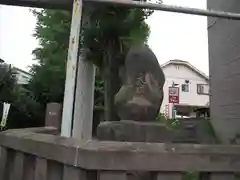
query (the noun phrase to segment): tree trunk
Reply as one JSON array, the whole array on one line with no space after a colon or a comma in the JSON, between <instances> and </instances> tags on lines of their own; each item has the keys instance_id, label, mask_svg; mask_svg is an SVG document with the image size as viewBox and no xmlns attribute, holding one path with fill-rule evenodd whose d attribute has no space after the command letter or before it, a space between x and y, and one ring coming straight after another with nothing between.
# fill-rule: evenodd
<instances>
[{"instance_id":1,"label":"tree trunk","mask_svg":"<svg viewBox=\"0 0 240 180\"><path fill-rule=\"evenodd\" d=\"M104 68L105 68L104 73L105 78L104 84L105 82L104 100L105 114L105 120L108 121L118 121L119 119L114 103L114 97L116 93L117 93L121 86L121 82L119 76L119 70L120 62L118 58L111 56L110 55L107 59L107 61Z\"/></svg>"}]
</instances>

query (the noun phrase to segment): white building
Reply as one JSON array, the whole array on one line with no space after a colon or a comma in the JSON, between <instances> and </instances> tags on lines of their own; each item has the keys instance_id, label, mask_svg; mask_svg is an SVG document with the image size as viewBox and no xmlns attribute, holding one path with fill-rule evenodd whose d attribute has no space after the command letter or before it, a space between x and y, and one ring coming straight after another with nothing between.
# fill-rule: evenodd
<instances>
[{"instance_id":1,"label":"white building","mask_svg":"<svg viewBox=\"0 0 240 180\"><path fill-rule=\"evenodd\" d=\"M173 104L169 102L169 87L177 87L179 94L178 99L179 97L179 103L174 104L174 106L177 112L177 115L184 116L192 117L196 117L196 113L200 110L209 110L209 80L208 76L203 73L189 63L185 61L179 60L171 60L161 66L165 75L166 81L164 87L164 97L160 112L166 114L171 117L173 106Z\"/></svg>"},{"instance_id":2,"label":"white building","mask_svg":"<svg viewBox=\"0 0 240 180\"><path fill-rule=\"evenodd\" d=\"M30 79L32 78L32 74L21 69L15 67L6 63L5 62L4 60L0 58L0 64L6 67L7 68L11 68L14 72L16 76L17 82L17 84L24 85L28 84Z\"/></svg>"},{"instance_id":3,"label":"white building","mask_svg":"<svg viewBox=\"0 0 240 180\"><path fill-rule=\"evenodd\" d=\"M33 75L25 71L18 68L14 67L15 73L16 71L17 84L21 84L23 85L28 84L28 83L32 76Z\"/></svg>"}]
</instances>

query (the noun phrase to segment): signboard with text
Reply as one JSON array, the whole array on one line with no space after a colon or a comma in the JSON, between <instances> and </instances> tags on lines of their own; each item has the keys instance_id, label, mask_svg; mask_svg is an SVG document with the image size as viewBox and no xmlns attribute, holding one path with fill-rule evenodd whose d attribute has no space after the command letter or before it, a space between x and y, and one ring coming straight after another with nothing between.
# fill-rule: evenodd
<instances>
[{"instance_id":1,"label":"signboard with text","mask_svg":"<svg viewBox=\"0 0 240 180\"><path fill-rule=\"evenodd\" d=\"M11 104L7 103L4 102L3 105L3 112L2 117L0 121L0 125L1 129L6 126L7 122L7 120L10 108Z\"/></svg>"},{"instance_id":2,"label":"signboard with text","mask_svg":"<svg viewBox=\"0 0 240 180\"><path fill-rule=\"evenodd\" d=\"M169 93L168 91L169 99L169 103L179 104L179 87L169 87Z\"/></svg>"}]
</instances>

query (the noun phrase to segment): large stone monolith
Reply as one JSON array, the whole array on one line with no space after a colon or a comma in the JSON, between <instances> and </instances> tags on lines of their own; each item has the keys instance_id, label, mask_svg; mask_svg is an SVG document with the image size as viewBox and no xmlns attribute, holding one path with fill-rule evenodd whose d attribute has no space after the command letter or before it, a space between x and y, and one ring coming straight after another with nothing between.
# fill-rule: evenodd
<instances>
[{"instance_id":1,"label":"large stone monolith","mask_svg":"<svg viewBox=\"0 0 240 180\"><path fill-rule=\"evenodd\" d=\"M121 77L122 81L122 86L118 92L115 97L115 103L119 116L121 120L144 121L155 121L160 109L162 103L163 97L163 86L165 82L165 77L156 57L149 47L145 45L140 45L134 47L130 49L126 57L125 65L122 69Z\"/></svg>"}]
</instances>

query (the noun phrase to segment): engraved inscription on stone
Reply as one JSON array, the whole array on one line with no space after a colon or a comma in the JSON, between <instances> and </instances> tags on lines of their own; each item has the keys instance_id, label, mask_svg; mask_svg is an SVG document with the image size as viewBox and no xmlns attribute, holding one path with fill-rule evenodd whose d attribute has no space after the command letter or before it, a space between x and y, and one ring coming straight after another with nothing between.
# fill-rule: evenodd
<instances>
[{"instance_id":1,"label":"engraved inscription on stone","mask_svg":"<svg viewBox=\"0 0 240 180\"><path fill-rule=\"evenodd\" d=\"M146 83L147 83L145 79L145 74L143 74L141 73L136 79L136 95L140 95L141 96L142 95L143 96L145 92L146 87Z\"/></svg>"}]
</instances>

